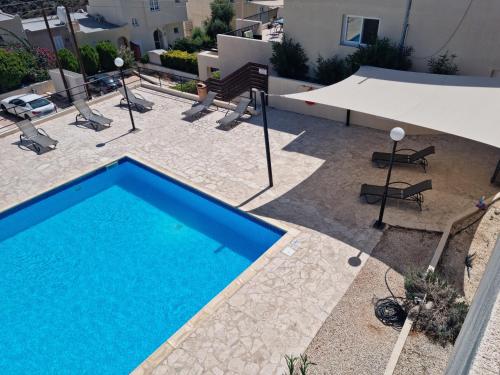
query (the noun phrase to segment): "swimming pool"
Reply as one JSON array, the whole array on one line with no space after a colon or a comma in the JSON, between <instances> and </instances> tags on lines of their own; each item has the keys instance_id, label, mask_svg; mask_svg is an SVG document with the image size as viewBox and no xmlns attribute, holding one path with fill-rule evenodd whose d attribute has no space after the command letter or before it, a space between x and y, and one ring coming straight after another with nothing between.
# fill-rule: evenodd
<instances>
[{"instance_id":1,"label":"swimming pool","mask_svg":"<svg viewBox=\"0 0 500 375\"><path fill-rule=\"evenodd\" d=\"M160 173L154 169L127 157L0 214L0 373L17 374L23 373L122 374L130 372L155 350L262 254L284 235L284 231L254 218Z\"/></svg>"}]
</instances>

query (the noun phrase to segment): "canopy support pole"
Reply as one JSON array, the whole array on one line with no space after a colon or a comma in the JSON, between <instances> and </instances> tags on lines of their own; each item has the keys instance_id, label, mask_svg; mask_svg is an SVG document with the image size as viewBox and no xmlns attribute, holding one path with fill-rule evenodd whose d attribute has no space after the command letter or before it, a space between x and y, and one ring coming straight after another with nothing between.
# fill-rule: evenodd
<instances>
[{"instance_id":1,"label":"canopy support pole","mask_svg":"<svg viewBox=\"0 0 500 375\"><path fill-rule=\"evenodd\" d=\"M500 174L500 160L499 160L496 167L495 171L491 179L491 183L495 183L498 178Z\"/></svg>"},{"instance_id":2,"label":"canopy support pole","mask_svg":"<svg viewBox=\"0 0 500 375\"><path fill-rule=\"evenodd\" d=\"M350 119L351 111L352 110L348 109L346 115L346 121L345 125L348 126L350 126Z\"/></svg>"}]
</instances>

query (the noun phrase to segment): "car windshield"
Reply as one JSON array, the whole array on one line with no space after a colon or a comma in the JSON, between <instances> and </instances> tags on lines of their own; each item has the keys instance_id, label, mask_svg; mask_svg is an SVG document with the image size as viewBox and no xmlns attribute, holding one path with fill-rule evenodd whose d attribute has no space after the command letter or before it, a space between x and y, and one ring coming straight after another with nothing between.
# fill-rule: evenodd
<instances>
[{"instance_id":1,"label":"car windshield","mask_svg":"<svg viewBox=\"0 0 500 375\"><path fill-rule=\"evenodd\" d=\"M39 98L29 102L30 105L33 109L42 107L50 104L51 102L46 99L42 98Z\"/></svg>"}]
</instances>

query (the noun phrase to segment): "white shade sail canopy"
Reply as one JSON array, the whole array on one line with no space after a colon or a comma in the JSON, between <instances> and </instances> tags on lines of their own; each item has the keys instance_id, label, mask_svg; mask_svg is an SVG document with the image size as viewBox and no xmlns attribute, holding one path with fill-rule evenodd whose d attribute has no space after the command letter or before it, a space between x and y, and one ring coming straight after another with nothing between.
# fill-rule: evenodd
<instances>
[{"instance_id":1,"label":"white shade sail canopy","mask_svg":"<svg viewBox=\"0 0 500 375\"><path fill-rule=\"evenodd\" d=\"M307 92L285 95L283 97L351 110L427 128L459 136L494 146L500 148L500 79L484 77L462 76L451 76L393 70L364 66L355 74L336 84Z\"/></svg>"}]
</instances>

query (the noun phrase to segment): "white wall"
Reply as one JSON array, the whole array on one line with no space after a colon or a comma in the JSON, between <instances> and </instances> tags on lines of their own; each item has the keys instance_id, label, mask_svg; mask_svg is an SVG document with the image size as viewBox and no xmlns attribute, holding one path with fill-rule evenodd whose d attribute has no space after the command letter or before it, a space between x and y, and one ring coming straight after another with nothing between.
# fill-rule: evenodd
<instances>
[{"instance_id":1,"label":"white wall","mask_svg":"<svg viewBox=\"0 0 500 375\"><path fill-rule=\"evenodd\" d=\"M219 34L217 37L219 62L220 61L221 78L225 77L249 62L269 65L269 60L272 55L272 43L264 41L253 39L237 37Z\"/></svg>"},{"instance_id":2,"label":"white wall","mask_svg":"<svg viewBox=\"0 0 500 375\"><path fill-rule=\"evenodd\" d=\"M73 100L80 99L86 99L86 95L84 86L82 86L84 83L83 77L81 74L65 70L63 70L66 81L70 90L71 95ZM62 97L67 97L65 90L64 84L58 69L52 69L54 70L49 70L49 74L54 84L55 92L59 93Z\"/></svg>"},{"instance_id":3,"label":"white wall","mask_svg":"<svg viewBox=\"0 0 500 375\"><path fill-rule=\"evenodd\" d=\"M215 68L220 70L220 60L218 54L214 52L209 51L205 51L198 54L197 57L198 66L199 78L204 81L210 77L211 72L210 68Z\"/></svg>"},{"instance_id":4,"label":"white wall","mask_svg":"<svg viewBox=\"0 0 500 375\"><path fill-rule=\"evenodd\" d=\"M324 86L307 82L288 79L274 76L269 76L269 105L275 108L307 115L314 116L345 123L347 111L345 109L316 104L311 105L301 101L274 96L275 95L282 95L308 91ZM408 134L436 134L437 132L432 130L419 127L409 124L399 122L357 112L351 112L350 124L357 125L388 131L396 126L403 127Z\"/></svg>"},{"instance_id":5,"label":"white wall","mask_svg":"<svg viewBox=\"0 0 500 375\"><path fill-rule=\"evenodd\" d=\"M6 93L0 94L0 100L10 96L18 95L28 93L35 93L40 95L44 95L48 92L54 92L55 90L54 85L52 80L48 80L46 81L40 82L15 90Z\"/></svg>"}]
</instances>

